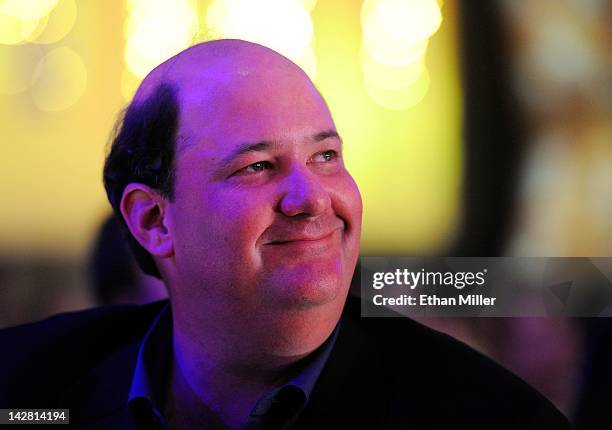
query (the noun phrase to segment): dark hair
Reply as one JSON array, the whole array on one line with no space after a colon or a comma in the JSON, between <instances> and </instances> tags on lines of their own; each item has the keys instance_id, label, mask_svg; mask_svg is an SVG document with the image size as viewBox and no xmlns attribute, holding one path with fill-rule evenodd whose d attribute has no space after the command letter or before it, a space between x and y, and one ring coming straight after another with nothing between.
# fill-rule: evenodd
<instances>
[{"instance_id":1,"label":"dark hair","mask_svg":"<svg viewBox=\"0 0 612 430\"><path fill-rule=\"evenodd\" d=\"M176 135L179 117L179 108L177 90L171 85L162 82L145 101L132 102L117 123L111 146L104 165L103 177L106 193L115 213L122 223L125 236L138 264L145 273L161 279L160 273L152 257L136 240L129 232L119 208L124 189L130 183L139 182L157 190L164 198L173 199L174 170L173 163Z\"/></svg>"}]
</instances>

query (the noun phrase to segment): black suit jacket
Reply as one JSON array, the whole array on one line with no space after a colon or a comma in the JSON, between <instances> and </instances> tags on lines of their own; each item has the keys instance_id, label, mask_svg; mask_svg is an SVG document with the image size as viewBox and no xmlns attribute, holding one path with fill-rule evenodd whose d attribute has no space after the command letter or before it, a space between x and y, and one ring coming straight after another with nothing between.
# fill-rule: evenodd
<instances>
[{"instance_id":1,"label":"black suit jacket","mask_svg":"<svg viewBox=\"0 0 612 430\"><path fill-rule=\"evenodd\" d=\"M434 331L406 318L360 318L360 301L349 297L336 343L325 367L297 424L298 429L439 429L458 428L481 429L568 429L569 423L547 400L519 379L487 358L448 336ZM127 400L140 342L165 301L148 305L110 307L59 315L43 321L0 331L0 373L0 408L70 408L71 429L134 429L127 408Z\"/></svg>"}]
</instances>

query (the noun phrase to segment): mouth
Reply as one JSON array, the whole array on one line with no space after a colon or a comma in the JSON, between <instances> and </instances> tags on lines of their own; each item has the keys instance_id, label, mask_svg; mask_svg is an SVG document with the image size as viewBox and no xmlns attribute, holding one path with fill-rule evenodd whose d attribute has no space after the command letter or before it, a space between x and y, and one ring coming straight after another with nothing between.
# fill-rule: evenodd
<instances>
[{"instance_id":1,"label":"mouth","mask_svg":"<svg viewBox=\"0 0 612 430\"><path fill-rule=\"evenodd\" d=\"M298 236L298 237L272 241L267 244L270 245L279 245L297 243L303 243L307 244L310 242L315 242L324 241L330 238L338 229L336 229L322 235L316 236Z\"/></svg>"},{"instance_id":2,"label":"mouth","mask_svg":"<svg viewBox=\"0 0 612 430\"><path fill-rule=\"evenodd\" d=\"M305 252L309 253L314 252L317 254L324 251L330 251L340 246L343 239L343 234L346 228L346 224L343 222L335 224L331 229L323 231L302 231L298 233L277 236L265 244L265 247L271 250L275 249L281 252L287 252L291 254L294 252Z\"/></svg>"}]
</instances>

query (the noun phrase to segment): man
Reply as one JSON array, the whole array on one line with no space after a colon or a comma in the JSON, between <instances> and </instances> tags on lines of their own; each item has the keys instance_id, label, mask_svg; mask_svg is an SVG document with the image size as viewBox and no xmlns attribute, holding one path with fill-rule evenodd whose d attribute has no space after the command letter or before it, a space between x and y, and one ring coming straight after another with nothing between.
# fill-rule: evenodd
<instances>
[{"instance_id":1,"label":"man","mask_svg":"<svg viewBox=\"0 0 612 430\"><path fill-rule=\"evenodd\" d=\"M566 420L544 399L513 376L461 344L405 319L359 319L359 305L345 300L358 256L362 209L359 191L343 163L341 140L325 102L303 71L289 60L262 46L237 40L222 40L196 45L160 65L144 80L128 110L105 164L105 184L112 205L123 218L142 269L163 279L168 288L171 305L114 308L64 316L4 333L3 346L15 341L18 358L8 359L9 388L2 392L0 407L70 407L72 423L82 429L127 428L215 429L360 428L446 428L452 426L479 428L565 428Z\"/></svg>"}]
</instances>

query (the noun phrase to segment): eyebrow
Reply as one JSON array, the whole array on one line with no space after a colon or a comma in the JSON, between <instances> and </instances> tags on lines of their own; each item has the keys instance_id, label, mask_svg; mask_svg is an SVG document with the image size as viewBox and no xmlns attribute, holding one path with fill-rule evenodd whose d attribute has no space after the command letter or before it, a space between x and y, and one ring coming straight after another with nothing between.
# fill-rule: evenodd
<instances>
[{"instance_id":1,"label":"eyebrow","mask_svg":"<svg viewBox=\"0 0 612 430\"><path fill-rule=\"evenodd\" d=\"M239 156L249 153L256 152L263 152L275 144L276 142L264 140L253 143L245 143L234 150L227 156L222 159L220 163L222 167L226 167L230 164L232 160ZM342 145L342 140L339 135L335 130L332 129L314 134L310 139L314 142L320 142L329 138L336 138Z\"/></svg>"},{"instance_id":2,"label":"eyebrow","mask_svg":"<svg viewBox=\"0 0 612 430\"><path fill-rule=\"evenodd\" d=\"M319 142L329 138L337 138L342 145L342 140L339 135L335 130L331 129L326 131L325 131L315 134L312 138L315 142Z\"/></svg>"}]
</instances>

